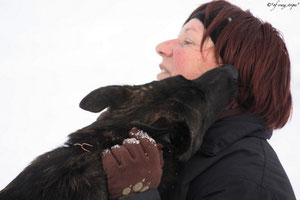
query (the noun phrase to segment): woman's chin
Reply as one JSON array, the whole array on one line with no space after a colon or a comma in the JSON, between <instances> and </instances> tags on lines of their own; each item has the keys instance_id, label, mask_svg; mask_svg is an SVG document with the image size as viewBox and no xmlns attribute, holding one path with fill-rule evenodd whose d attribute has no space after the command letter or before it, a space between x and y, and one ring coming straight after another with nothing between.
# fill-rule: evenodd
<instances>
[{"instance_id":1,"label":"woman's chin","mask_svg":"<svg viewBox=\"0 0 300 200\"><path fill-rule=\"evenodd\" d=\"M156 80L161 80L171 77L171 74L166 72L162 72L158 74L157 74L156 78L158 79Z\"/></svg>"}]
</instances>

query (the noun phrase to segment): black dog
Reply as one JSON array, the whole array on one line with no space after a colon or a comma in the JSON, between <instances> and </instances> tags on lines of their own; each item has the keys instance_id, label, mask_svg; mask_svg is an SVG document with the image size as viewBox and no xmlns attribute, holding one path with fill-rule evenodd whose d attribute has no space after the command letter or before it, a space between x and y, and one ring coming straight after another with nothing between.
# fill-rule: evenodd
<instances>
[{"instance_id":1,"label":"black dog","mask_svg":"<svg viewBox=\"0 0 300 200\"><path fill-rule=\"evenodd\" d=\"M181 163L188 160L199 148L205 132L218 116L231 101L235 92L237 76L237 70L232 65L225 65L205 73L199 78L191 81L179 76L173 77L160 81L155 81L141 86L109 86L100 88L92 92L81 101L80 107L88 111L99 112L106 108L109 108L99 119L90 125L69 135L69 139L63 146L46 153L38 157L5 188L0 193L0 200L103 200L108 198L108 192L105 173L102 166L101 157L101 152L105 149L117 144L121 144L124 139L128 138L128 132L133 126L145 131L158 142L164 145L164 164L162 180L159 189L162 199L176 179L176 175L180 169Z\"/></svg>"}]
</instances>

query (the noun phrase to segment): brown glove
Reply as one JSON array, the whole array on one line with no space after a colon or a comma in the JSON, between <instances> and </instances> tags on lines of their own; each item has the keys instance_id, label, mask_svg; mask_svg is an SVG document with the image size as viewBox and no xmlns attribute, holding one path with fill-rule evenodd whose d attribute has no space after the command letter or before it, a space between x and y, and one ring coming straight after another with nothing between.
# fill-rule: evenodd
<instances>
[{"instance_id":1,"label":"brown glove","mask_svg":"<svg viewBox=\"0 0 300 200\"><path fill-rule=\"evenodd\" d=\"M107 175L107 179L110 196L110 199L115 199L135 193L142 192L151 189L156 189L160 182L162 174L163 159L162 156L161 145L156 144L155 140L151 138L148 134L136 128L132 128L129 134L130 138L124 140L122 145L116 145L111 148L111 150L104 150L102 154L102 161L104 169Z\"/></svg>"}]
</instances>

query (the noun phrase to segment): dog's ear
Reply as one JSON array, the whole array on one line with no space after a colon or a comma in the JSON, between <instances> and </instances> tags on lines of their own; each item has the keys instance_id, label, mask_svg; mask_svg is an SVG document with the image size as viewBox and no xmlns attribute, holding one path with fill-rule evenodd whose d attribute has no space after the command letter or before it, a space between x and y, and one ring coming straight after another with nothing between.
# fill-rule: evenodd
<instances>
[{"instance_id":1,"label":"dog's ear","mask_svg":"<svg viewBox=\"0 0 300 200\"><path fill-rule=\"evenodd\" d=\"M163 98L174 90L174 85L178 84L180 80L185 78L170 77L169 79L160 81L153 81L147 84L130 86L129 85L119 86L117 85L102 87L93 91L85 97L84 97L80 103L80 107L85 110L93 112L99 112L108 107L112 107L121 105L126 103L131 100L132 96L137 96L141 97L145 93L151 93L153 98L155 96L154 93L159 93L161 97L159 98ZM173 90L165 90L166 86L173 88ZM165 92L161 94L161 89ZM176 78L176 81L172 80Z\"/></svg>"},{"instance_id":2,"label":"dog's ear","mask_svg":"<svg viewBox=\"0 0 300 200\"><path fill-rule=\"evenodd\" d=\"M182 90L180 90L174 94L174 100L176 100L184 105L184 108L182 112L185 120L190 132L191 144L185 153L179 156L179 159L183 161L188 160L199 148L202 143L203 137L206 131L217 118L218 116L226 107L232 100L234 96L237 87L236 83L237 81L238 73L235 67L231 65L224 65L214 69L207 72L200 77L191 81L187 82L188 87Z\"/></svg>"},{"instance_id":3,"label":"dog's ear","mask_svg":"<svg viewBox=\"0 0 300 200\"><path fill-rule=\"evenodd\" d=\"M130 89L126 87L122 86L109 86L105 87L102 87L91 92L85 97L82 99L79 106L83 109L88 111L95 112L99 112L108 107L112 107L118 105L123 102L124 103L128 98L130 94Z\"/></svg>"},{"instance_id":4,"label":"dog's ear","mask_svg":"<svg viewBox=\"0 0 300 200\"><path fill-rule=\"evenodd\" d=\"M189 138L190 144L185 152L177 157L182 161L186 161L190 159L199 149L203 141L203 139L205 132L204 128L202 123L206 123L202 121L204 120L203 119L198 113L196 114L193 109L193 111L187 111L185 114L186 122L187 126L189 129L189 135L185 137L187 137Z\"/></svg>"}]
</instances>

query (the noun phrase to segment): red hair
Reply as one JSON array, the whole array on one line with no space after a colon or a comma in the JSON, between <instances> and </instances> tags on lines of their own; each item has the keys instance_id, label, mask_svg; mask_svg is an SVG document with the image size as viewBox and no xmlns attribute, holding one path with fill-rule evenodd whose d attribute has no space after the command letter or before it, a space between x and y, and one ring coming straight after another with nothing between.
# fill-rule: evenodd
<instances>
[{"instance_id":1,"label":"red hair","mask_svg":"<svg viewBox=\"0 0 300 200\"><path fill-rule=\"evenodd\" d=\"M201 48L209 35L227 19L227 23L219 34L215 44L215 50L216 60L222 60L224 64L232 64L239 70L238 88L238 92L237 96L230 106L231 109L237 109L242 112L254 115L258 115L265 120L265 125L271 129L282 128L286 123L290 116L292 108L292 101L290 89L290 61L288 52L285 44L279 32L268 23L262 21L254 16L248 11L243 11L238 7L222 0L219 0L204 4L194 10L187 21L198 12L205 10L205 17L204 24L206 31L203 37Z\"/></svg>"}]
</instances>

